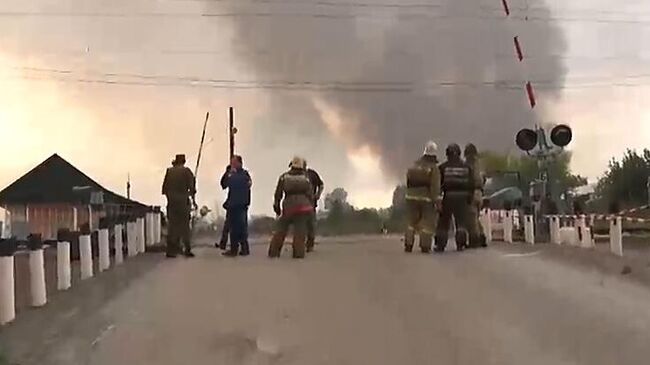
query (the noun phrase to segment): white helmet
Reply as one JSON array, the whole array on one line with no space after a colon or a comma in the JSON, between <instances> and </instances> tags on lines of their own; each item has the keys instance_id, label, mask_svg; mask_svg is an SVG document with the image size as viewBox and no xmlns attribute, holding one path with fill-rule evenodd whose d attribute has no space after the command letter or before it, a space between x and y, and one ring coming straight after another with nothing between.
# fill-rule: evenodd
<instances>
[{"instance_id":1,"label":"white helmet","mask_svg":"<svg viewBox=\"0 0 650 365\"><path fill-rule=\"evenodd\" d=\"M436 156L438 149L438 147L436 143L432 141L430 141L425 145L424 154L424 155L429 156Z\"/></svg>"}]
</instances>

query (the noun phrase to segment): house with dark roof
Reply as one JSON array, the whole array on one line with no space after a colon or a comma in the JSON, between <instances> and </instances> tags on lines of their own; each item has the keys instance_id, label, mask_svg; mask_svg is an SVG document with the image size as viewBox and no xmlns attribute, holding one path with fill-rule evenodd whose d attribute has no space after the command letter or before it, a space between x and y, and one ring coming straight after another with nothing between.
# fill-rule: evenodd
<instances>
[{"instance_id":1,"label":"house with dark roof","mask_svg":"<svg viewBox=\"0 0 650 365\"><path fill-rule=\"evenodd\" d=\"M101 218L126 214L139 213L148 210L147 206L117 194L103 187L57 154L54 154L20 178L0 192L0 206L10 213L12 232L19 237L32 233L40 233L44 239L54 239L59 229L77 230L87 224L90 229L97 229Z\"/></svg>"}]
</instances>

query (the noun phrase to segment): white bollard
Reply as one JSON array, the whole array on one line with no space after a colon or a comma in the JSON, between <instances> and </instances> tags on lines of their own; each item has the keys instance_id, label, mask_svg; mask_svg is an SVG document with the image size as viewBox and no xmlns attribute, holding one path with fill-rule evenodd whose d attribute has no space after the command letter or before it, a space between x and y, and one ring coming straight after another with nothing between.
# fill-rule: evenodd
<instances>
[{"instance_id":1,"label":"white bollard","mask_svg":"<svg viewBox=\"0 0 650 365\"><path fill-rule=\"evenodd\" d=\"M155 236L155 244L159 244L162 243L162 223L161 218L162 220L161 214L160 212L156 212L154 216Z\"/></svg>"},{"instance_id":2,"label":"white bollard","mask_svg":"<svg viewBox=\"0 0 650 365\"><path fill-rule=\"evenodd\" d=\"M138 253L145 253L146 249L145 234L146 233L145 228L145 219L143 218L138 218L137 223L137 238L138 248L137 246Z\"/></svg>"},{"instance_id":3,"label":"white bollard","mask_svg":"<svg viewBox=\"0 0 650 365\"><path fill-rule=\"evenodd\" d=\"M57 247L57 270L58 290L68 290L71 286L71 273L70 250L70 242L58 242Z\"/></svg>"},{"instance_id":4,"label":"white bollard","mask_svg":"<svg viewBox=\"0 0 650 365\"><path fill-rule=\"evenodd\" d=\"M6 324L14 320L16 315L15 308L15 292L14 269L14 256L0 256L0 325Z\"/></svg>"},{"instance_id":5,"label":"white bollard","mask_svg":"<svg viewBox=\"0 0 650 365\"><path fill-rule=\"evenodd\" d=\"M154 234L155 236L154 217L154 213L147 213L146 216L145 226L146 230L146 244L147 246L151 246L155 243L155 239Z\"/></svg>"},{"instance_id":6,"label":"white bollard","mask_svg":"<svg viewBox=\"0 0 650 365\"><path fill-rule=\"evenodd\" d=\"M81 272L81 279L85 280L93 277L93 267L92 250L91 239L90 235L83 235L79 237L80 260Z\"/></svg>"},{"instance_id":7,"label":"white bollard","mask_svg":"<svg viewBox=\"0 0 650 365\"><path fill-rule=\"evenodd\" d=\"M614 254L619 256L623 256L622 233L622 217L617 217L614 219L610 220L610 251Z\"/></svg>"},{"instance_id":8,"label":"white bollard","mask_svg":"<svg viewBox=\"0 0 650 365\"><path fill-rule=\"evenodd\" d=\"M39 307L44 306L47 302L44 261L44 253L43 248L31 250L29 254L30 281L31 303L33 307Z\"/></svg>"},{"instance_id":9,"label":"white bollard","mask_svg":"<svg viewBox=\"0 0 650 365\"><path fill-rule=\"evenodd\" d=\"M531 244L535 244L534 227L533 215L526 215L525 218L525 224L524 228L525 232L525 242Z\"/></svg>"},{"instance_id":10,"label":"white bollard","mask_svg":"<svg viewBox=\"0 0 650 365\"><path fill-rule=\"evenodd\" d=\"M509 243L513 243L513 227L514 223L512 211L508 209L505 213L504 224L503 222L504 236L504 242Z\"/></svg>"},{"instance_id":11,"label":"white bollard","mask_svg":"<svg viewBox=\"0 0 650 365\"><path fill-rule=\"evenodd\" d=\"M582 248L594 248L595 246L594 242L593 241L591 233L591 229L587 227L583 227L581 228L582 232L581 240L580 244Z\"/></svg>"},{"instance_id":12,"label":"white bollard","mask_svg":"<svg viewBox=\"0 0 650 365\"><path fill-rule=\"evenodd\" d=\"M484 226L483 228L485 237L488 244L493 241L492 228L492 224L491 209L487 208L485 210Z\"/></svg>"},{"instance_id":13,"label":"white bollard","mask_svg":"<svg viewBox=\"0 0 650 365\"><path fill-rule=\"evenodd\" d=\"M115 264L117 265L122 264L124 259L123 256L123 226L121 225L117 225L114 227L115 243L114 245L115 249Z\"/></svg>"},{"instance_id":14,"label":"white bollard","mask_svg":"<svg viewBox=\"0 0 650 365\"><path fill-rule=\"evenodd\" d=\"M127 225L127 241L128 255L129 257L133 257L137 255L137 242L136 227L136 223L134 222L128 222Z\"/></svg>"},{"instance_id":15,"label":"white bollard","mask_svg":"<svg viewBox=\"0 0 650 365\"><path fill-rule=\"evenodd\" d=\"M110 258L109 235L109 229L100 229L98 233L99 262L99 271L102 272L108 270L110 267Z\"/></svg>"},{"instance_id":16,"label":"white bollard","mask_svg":"<svg viewBox=\"0 0 650 365\"><path fill-rule=\"evenodd\" d=\"M559 217L554 215L549 218L550 220L549 226L550 228L550 235L551 243L559 245L563 242L562 241L560 233L560 219Z\"/></svg>"}]
</instances>

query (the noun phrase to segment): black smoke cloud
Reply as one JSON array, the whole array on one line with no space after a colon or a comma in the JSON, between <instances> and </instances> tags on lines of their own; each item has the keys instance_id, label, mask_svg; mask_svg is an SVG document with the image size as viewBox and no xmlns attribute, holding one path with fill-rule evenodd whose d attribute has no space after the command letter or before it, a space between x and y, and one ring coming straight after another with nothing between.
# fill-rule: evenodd
<instances>
[{"instance_id":1,"label":"black smoke cloud","mask_svg":"<svg viewBox=\"0 0 650 365\"><path fill-rule=\"evenodd\" d=\"M532 114L522 86L526 77L556 86L563 84L565 70L560 58L565 49L564 34L550 18L550 12L544 2L535 2L534 18L524 21L520 9L526 4L522 1L509 1L515 19L506 19L499 1L458 0L415 4L366 0L362 2L292 2L279 0L254 3L248 6L241 3L218 2L206 4L206 14L238 14L218 21L220 25L228 22L234 32L233 47L242 61L248 66L257 82L310 82L322 89L301 92L299 99L292 95L290 101L280 91L272 96L275 110L295 106L296 100L309 105L319 101L338 114L343 122L342 135L350 149L366 146L381 158L386 177L400 177L404 166L417 156L427 140L434 139L442 149L449 142L473 142L483 149L510 150L513 146L513 137L519 128L543 121L544 111L539 109ZM527 60L527 69L515 60L513 37L519 34L526 55L537 61ZM322 131L322 115L314 113L297 119L312 126L314 131ZM538 98L558 98L560 87L538 89Z\"/></svg>"}]
</instances>

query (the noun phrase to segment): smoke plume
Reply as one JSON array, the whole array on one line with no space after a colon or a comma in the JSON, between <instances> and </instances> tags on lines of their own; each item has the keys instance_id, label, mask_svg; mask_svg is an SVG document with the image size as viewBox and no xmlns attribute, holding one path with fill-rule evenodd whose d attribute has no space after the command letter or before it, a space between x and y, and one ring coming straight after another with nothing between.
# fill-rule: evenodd
<instances>
[{"instance_id":1,"label":"smoke plume","mask_svg":"<svg viewBox=\"0 0 650 365\"><path fill-rule=\"evenodd\" d=\"M318 131L322 123L344 141L350 150L368 148L379 157L386 177L400 177L406 164L416 157L427 140L432 139L443 149L446 144L474 142L480 148L506 150L512 148L515 134L519 128L543 121L544 110L531 113L523 86L527 77L549 87L537 89L538 98L556 98L565 73L560 57L565 49L564 35L551 18L545 3L536 1L526 13L530 18L525 20L522 9L534 2L509 1L513 19L507 19L499 0L467 0L412 2L377 0L349 1L257 1L254 8L241 3L217 2L206 4L206 14L239 14L225 20L234 29L233 46L239 57L251 70L256 80L287 86L301 85L308 90L300 94L301 103L315 106L319 113L301 121ZM515 59L513 35L518 35L529 59L520 64ZM273 95L275 109L283 109L287 101L283 92ZM284 124L284 128L302 128L296 125ZM332 115L337 116L338 124L330 120ZM294 96L289 103L296 105Z\"/></svg>"}]
</instances>

